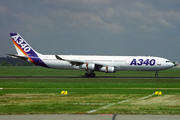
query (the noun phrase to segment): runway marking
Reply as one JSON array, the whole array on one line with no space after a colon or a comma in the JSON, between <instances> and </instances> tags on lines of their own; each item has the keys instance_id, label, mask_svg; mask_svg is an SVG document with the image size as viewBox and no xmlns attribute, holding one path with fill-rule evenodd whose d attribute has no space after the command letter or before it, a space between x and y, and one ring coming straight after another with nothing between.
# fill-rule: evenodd
<instances>
[{"instance_id":1,"label":"runway marking","mask_svg":"<svg viewBox=\"0 0 180 120\"><path fill-rule=\"evenodd\" d=\"M87 111L87 113L92 113L100 110L105 109L112 106L116 104L124 103L132 100L133 99L128 99L126 100L120 101L116 103L111 103L98 109L94 109L94 110ZM137 100L143 100L153 96L155 93L152 94L139 99L134 99Z\"/></svg>"},{"instance_id":2,"label":"runway marking","mask_svg":"<svg viewBox=\"0 0 180 120\"><path fill-rule=\"evenodd\" d=\"M150 95L142 98L136 100L143 100L147 98L151 97L156 94L154 93Z\"/></svg>"},{"instance_id":3,"label":"runway marking","mask_svg":"<svg viewBox=\"0 0 180 120\"><path fill-rule=\"evenodd\" d=\"M115 103L110 103L112 104L109 104L98 109L94 109L94 110L87 111L87 113L92 113L100 110L105 109L111 106L115 105Z\"/></svg>"}]
</instances>

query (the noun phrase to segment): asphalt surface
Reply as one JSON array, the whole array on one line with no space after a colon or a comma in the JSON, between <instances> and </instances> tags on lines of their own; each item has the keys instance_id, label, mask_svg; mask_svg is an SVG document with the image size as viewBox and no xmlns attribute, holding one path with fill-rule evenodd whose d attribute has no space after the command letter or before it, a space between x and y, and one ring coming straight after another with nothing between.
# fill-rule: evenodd
<instances>
[{"instance_id":1,"label":"asphalt surface","mask_svg":"<svg viewBox=\"0 0 180 120\"><path fill-rule=\"evenodd\" d=\"M167 78L174 79L180 79L180 77L107 77L103 76L91 77L85 77L71 76L0 76L0 78L123 78L121 79L128 78L126 79L133 78L137 78L141 79L146 78L153 79L151 78L164 79L169 79Z\"/></svg>"},{"instance_id":2,"label":"asphalt surface","mask_svg":"<svg viewBox=\"0 0 180 120\"><path fill-rule=\"evenodd\" d=\"M108 114L99 114L91 115L85 114L81 115L77 114L61 114L59 115L0 115L0 120L178 120L180 119L180 115L124 115Z\"/></svg>"}]
</instances>

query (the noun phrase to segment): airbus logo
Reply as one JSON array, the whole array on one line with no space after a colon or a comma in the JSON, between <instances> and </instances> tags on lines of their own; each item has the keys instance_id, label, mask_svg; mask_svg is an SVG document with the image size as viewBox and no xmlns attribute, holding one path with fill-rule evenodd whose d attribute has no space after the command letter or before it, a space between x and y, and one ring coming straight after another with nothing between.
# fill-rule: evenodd
<instances>
[{"instance_id":1,"label":"airbus logo","mask_svg":"<svg viewBox=\"0 0 180 120\"><path fill-rule=\"evenodd\" d=\"M25 39L23 39L18 35L14 35L16 36L12 36L12 37L17 44L25 51L23 52L29 52L31 49L28 45L24 40Z\"/></svg>"},{"instance_id":2,"label":"airbus logo","mask_svg":"<svg viewBox=\"0 0 180 120\"><path fill-rule=\"evenodd\" d=\"M150 59L152 60L148 59L144 60L145 59L137 59L139 60L133 59L130 64L131 65L136 65L140 66L144 64L147 66L150 65L150 66L154 66L156 62L156 60L154 59Z\"/></svg>"}]
</instances>

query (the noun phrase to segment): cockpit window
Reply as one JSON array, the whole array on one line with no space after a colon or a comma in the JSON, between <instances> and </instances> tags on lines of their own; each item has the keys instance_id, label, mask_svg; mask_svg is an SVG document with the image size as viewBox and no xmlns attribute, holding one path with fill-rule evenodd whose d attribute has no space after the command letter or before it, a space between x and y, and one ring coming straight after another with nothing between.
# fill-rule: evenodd
<instances>
[{"instance_id":1,"label":"cockpit window","mask_svg":"<svg viewBox=\"0 0 180 120\"><path fill-rule=\"evenodd\" d=\"M166 61L166 63L169 63L171 61Z\"/></svg>"}]
</instances>

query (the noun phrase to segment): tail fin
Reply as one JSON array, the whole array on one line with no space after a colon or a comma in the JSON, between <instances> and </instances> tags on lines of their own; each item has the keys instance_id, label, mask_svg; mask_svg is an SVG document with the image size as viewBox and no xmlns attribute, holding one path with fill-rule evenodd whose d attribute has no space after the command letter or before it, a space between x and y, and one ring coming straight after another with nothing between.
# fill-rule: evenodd
<instances>
[{"instance_id":1,"label":"tail fin","mask_svg":"<svg viewBox=\"0 0 180 120\"><path fill-rule=\"evenodd\" d=\"M10 35L14 44L15 47L18 54L18 55L23 56L23 55L27 56L32 55L40 55L40 53L36 52L22 37L17 33L10 33Z\"/></svg>"},{"instance_id":2,"label":"tail fin","mask_svg":"<svg viewBox=\"0 0 180 120\"><path fill-rule=\"evenodd\" d=\"M32 62L33 64L45 67L48 67L40 58L39 56L43 55L39 53L34 50L21 36L17 33L10 33L10 35L14 44L15 47L18 54L17 55L11 54L7 54L13 57L16 57L24 60L28 60Z\"/></svg>"}]
</instances>

